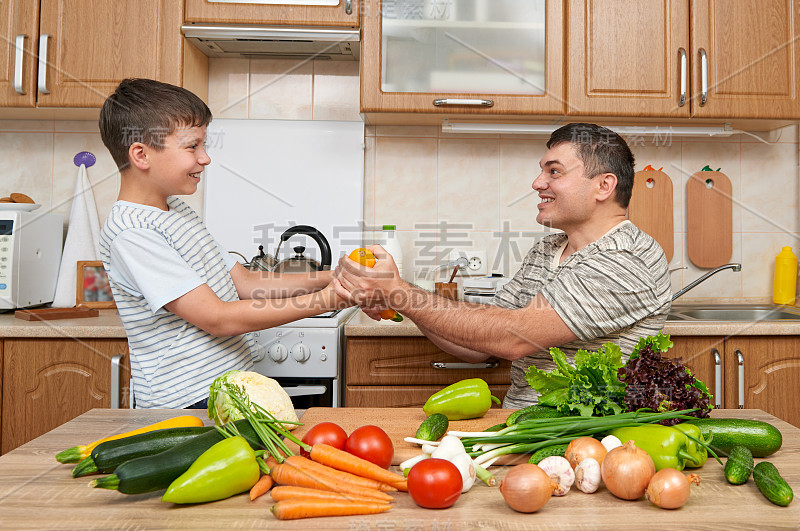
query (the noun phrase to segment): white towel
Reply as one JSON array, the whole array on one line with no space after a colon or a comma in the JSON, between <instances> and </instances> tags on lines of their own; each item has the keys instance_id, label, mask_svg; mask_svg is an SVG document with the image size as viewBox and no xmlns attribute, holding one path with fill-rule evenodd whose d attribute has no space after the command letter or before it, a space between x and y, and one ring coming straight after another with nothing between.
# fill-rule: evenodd
<instances>
[{"instance_id":1,"label":"white towel","mask_svg":"<svg viewBox=\"0 0 800 531\"><path fill-rule=\"evenodd\" d=\"M56 288L54 300L51 306L65 308L74 307L76 303L77 261L82 260L99 260L99 250L100 228L95 200L91 186L89 182L85 165L79 167L70 214L68 229L63 251Z\"/></svg>"}]
</instances>

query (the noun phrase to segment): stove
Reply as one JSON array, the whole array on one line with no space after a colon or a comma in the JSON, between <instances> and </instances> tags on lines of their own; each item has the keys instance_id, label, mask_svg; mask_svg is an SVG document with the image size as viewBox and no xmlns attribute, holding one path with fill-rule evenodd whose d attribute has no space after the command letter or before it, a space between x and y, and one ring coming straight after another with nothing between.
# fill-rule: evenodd
<instances>
[{"instance_id":1,"label":"stove","mask_svg":"<svg viewBox=\"0 0 800 531\"><path fill-rule=\"evenodd\" d=\"M296 409L307 409L311 407L344 407L344 379L345 345L344 324L358 308L354 308L329 312L253 333L256 343L256 363L252 370L277 380L291 398Z\"/></svg>"}]
</instances>

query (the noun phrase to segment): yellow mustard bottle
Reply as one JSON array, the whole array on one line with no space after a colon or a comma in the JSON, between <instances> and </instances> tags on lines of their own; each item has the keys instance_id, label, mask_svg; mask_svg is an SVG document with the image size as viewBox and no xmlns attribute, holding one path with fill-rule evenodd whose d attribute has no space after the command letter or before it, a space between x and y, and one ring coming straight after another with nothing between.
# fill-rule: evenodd
<instances>
[{"instance_id":1,"label":"yellow mustard bottle","mask_svg":"<svg viewBox=\"0 0 800 531\"><path fill-rule=\"evenodd\" d=\"M796 297L796 289L798 265L798 258L792 253L792 248L785 245L777 256L775 262L773 297L774 304L789 305L794 305Z\"/></svg>"}]
</instances>

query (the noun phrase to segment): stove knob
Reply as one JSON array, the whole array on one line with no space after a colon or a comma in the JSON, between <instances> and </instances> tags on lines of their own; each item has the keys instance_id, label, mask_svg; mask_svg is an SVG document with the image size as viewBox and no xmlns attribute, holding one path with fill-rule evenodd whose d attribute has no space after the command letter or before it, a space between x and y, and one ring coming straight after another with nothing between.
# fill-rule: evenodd
<instances>
[{"instance_id":1,"label":"stove knob","mask_svg":"<svg viewBox=\"0 0 800 531\"><path fill-rule=\"evenodd\" d=\"M302 343L298 343L293 346L291 350L291 354L294 359L298 362L305 362L310 356L311 351L310 348Z\"/></svg>"},{"instance_id":2,"label":"stove knob","mask_svg":"<svg viewBox=\"0 0 800 531\"><path fill-rule=\"evenodd\" d=\"M280 343L276 343L271 346L268 350L268 354L271 359L276 362L281 362L287 358L287 349L284 345Z\"/></svg>"}]
</instances>

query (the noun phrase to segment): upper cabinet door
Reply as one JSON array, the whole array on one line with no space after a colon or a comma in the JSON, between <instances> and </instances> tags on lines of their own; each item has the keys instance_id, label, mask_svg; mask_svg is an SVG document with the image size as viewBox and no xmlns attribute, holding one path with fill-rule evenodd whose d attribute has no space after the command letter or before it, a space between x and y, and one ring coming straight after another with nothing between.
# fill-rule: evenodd
<instances>
[{"instance_id":1,"label":"upper cabinet door","mask_svg":"<svg viewBox=\"0 0 800 531\"><path fill-rule=\"evenodd\" d=\"M800 118L800 102L798 74L800 70L800 7L797 0L692 0L693 91L692 100L693 116L713 118Z\"/></svg>"},{"instance_id":2,"label":"upper cabinet door","mask_svg":"<svg viewBox=\"0 0 800 531\"><path fill-rule=\"evenodd\" d=\"M564 111L563 76L563 4L562 0L499 0L408 2L365 0L362 14L361 111L367 113L392 112L411 112L443 115L448 114L548 114L562 115Z\"/></svg>"},{"instance_id":3,"label":"upper cabinet door","mask_svg":"<svg viewBox=\"0 0 800 531\"><path fill-rule=\"evenodd\" d=\"M262 4L257 1L237 2L230 0L185 0L185 22L254 24L316 25L325 26L357 27L359 22L359 6L364 0L283 0L263 0Z\"/></svg>"},{"instance_id":4,"label":"upper cabinet door","mask_svg":"<svg viewBox=\"0 0 800 531\"><path fill-rule=\"evenodd\" d=\"M91 0L54 0L41 3L38 53L46 58L47 64L43 78L41 68L38 77L38 107L99 107L122 79L129 77L153 78L177 85L181 84L182 37L180 33L181 9L180 3L173 0L138 0L99 2Z\"/></svg>"},{"instance_id":5,"label":"upper cabinet door","mask_svg":"<svg viewBox=\"0 0 800 531\"><path fill-rule=\"evenodd\" d=\"M38 26L38 2L22 0L12 0L0 3L0 107L33 107L36 101L35 84L35 75Z\"/></svg>"},{"instance_id":6,"label":"upper cabinet door","mask_svg":"<svg viewBox=\"0 0 800 531\"><path fill-rule=\"evenodd\" d=\"M571 115L593 116L598 115L688 117L690 107L687 95L689 88L689 19L688 0L656 0L638 1L600 0L568 0L567 47L567 113Z\"/></svg>"}]
</instances>

